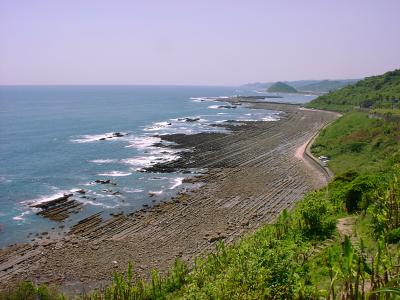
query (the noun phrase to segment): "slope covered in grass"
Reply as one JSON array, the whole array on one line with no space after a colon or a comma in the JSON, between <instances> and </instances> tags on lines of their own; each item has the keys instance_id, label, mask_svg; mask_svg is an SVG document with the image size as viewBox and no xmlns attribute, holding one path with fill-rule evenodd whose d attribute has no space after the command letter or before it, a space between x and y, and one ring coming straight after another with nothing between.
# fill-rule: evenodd
<instances>
[{"instance_id":1,"label":"slope covered in grass","mask_svg":"<svg viewBox=\"0 0 400 300\"><path fill-rule=\"evenodd\" d=\"M400 122L389 122L379 119L375 119L369 118L368 114L359 112L351 112L343 116L326 129L322 130L319 136L312 146L312 151L317 156L328 156L331 160L329 165L333 171L337 174L343 173L351 170L355 170L361 174L367 174L377 171L384 170L394 163L400 161Z\"/></svg>"}]
</instances>

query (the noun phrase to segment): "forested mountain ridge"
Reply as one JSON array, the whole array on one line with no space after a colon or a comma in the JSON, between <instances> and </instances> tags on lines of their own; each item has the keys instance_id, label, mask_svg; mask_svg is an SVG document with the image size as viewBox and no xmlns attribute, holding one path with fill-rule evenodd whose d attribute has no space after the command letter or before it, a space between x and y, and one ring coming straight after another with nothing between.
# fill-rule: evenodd
<instances>
[{"instance_id":1,"label":"forested mountain ridge","mask_svg":"<svg viewBox=\"0 0 400 300\"><path fill-rule=\"evenodd\" d=\"M285 83L281 82L277 82L271 86L267 89L268 92L277 93L297 93L297 90L293 87Z\"/></svg>"},{"instance_id":2,"label":"forested mountain ridge","mask_svg":"<svg viewBox=\"0 0 400 300\"><path fill-rule=\"evenodd\" d=\"M386 74L369 77L359 81L355 84L347 86L339 90L328 93L317 98L309 103L307 107L330 109L343 111L350 110L356 106L361 106L373 108L390 108L394 105L398 105L398 100L400 97L400 69L395 70L384 73Z\"/></svg>"},{"instance_id":3,"label":"forested mountain ridge","mask_svg":"<svg viewBox=\"0 0 400 300\"><path fill-rule=\"evenodd\" d=\"M321 93L333 91L342 88L351 84L355 84L358 80L354 79L355 80L323 80L318 82L305 85L298 87L297 86L298 91L304 92L308 92Z\"/></svg>"}]
</instances>

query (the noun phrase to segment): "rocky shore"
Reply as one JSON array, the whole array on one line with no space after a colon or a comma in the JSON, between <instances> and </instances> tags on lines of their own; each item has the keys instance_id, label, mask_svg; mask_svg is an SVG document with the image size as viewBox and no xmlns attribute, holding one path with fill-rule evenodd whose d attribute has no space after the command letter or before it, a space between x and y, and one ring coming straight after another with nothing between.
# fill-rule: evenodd
<instances>
[{"instance_id":1,"label":"rocky shore","mask_svg":"<svg viewBox=\"0 0 400 300\"><path fill-rule=\"evenodd\" d=\"M183 154L179 160L153 166L146 171L160 172L183 171L194 168L207 169L204 175L188 180L206 183L199 188L187 193L182 193L170 201L152 206L130 214L119 214L104 222L99 214L88 217L73 226L66 236L42 238L31 243L11 246L0 250L0 288L4 288L14 282L27 279L59 285L61 289L69 293L78 293L101 287L108 283L114 271L124 271L129 261L133 262L137 276L148 277L152 269L156 268L163 272L167 271L177 257L189 262L195 257L213 250L217 241L231 243L241 236L272 220L285 208L291 208L304 193L324 185L327 179L326 173L314 164L304 162L309 159L300 151L324 125L336 118L334 113L302 109L296 105L253 102L255 108L281 111L281 120L271 122L241 122L241 125L230 124L231 133L204 133L193 135L169 135L161 138L177 143L181 148L192 148L192 152ZM67 205L71 209L76 209L75 204L67 195L43 209L51 215L60 211L60 205ZM247 105L252 99L246 99Z\"/></svg>"}]
</instances>

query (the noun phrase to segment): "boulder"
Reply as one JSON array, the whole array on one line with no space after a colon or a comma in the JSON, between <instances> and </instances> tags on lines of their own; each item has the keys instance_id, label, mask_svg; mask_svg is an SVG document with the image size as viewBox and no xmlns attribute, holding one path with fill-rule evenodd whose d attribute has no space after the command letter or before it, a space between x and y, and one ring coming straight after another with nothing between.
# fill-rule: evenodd
<instances>
[{"instance_id":1,"label":"boulder","mask_svg":"<svg viewBox=\"0 0 400 300\"><path fill-rule=\"evenodd\" d=\"M93 182L101 184L107 184L116 185L116 183L111 181L110 179L103 180L99 179L98 179Z\"/></svg>"},{"instance_id":2,"label":"boulder","mask_svg":"<svg viewBox=\"0 0 400 300\"><path fill-rule=\"evenodd\" d=\"M111 135L114 137L122 137L125 135L119 132L115 132Z\"/></svg>"},{"instance_id":3,"label":"boulder","mask_svg":"<svg viewBox=\"0 0 400 300\"><path fill-rule=\"evenodd\" d=\"M195 122L200 120L200 118L198 117L192 117L194 118L188 117L184 117L186 118L181 118L177 119L180 121L191 122Z\"/></svg>"}]
</instances>

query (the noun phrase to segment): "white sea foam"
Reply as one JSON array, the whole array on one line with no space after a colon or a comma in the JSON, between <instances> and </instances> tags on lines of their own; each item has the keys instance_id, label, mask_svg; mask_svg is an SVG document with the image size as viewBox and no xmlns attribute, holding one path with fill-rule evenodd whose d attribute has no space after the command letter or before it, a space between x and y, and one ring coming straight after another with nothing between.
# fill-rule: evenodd
<instances>
[{"instance_id":1,"label":"white sea foam","mask_svg":"<svg viewBox=\"0 0 400 300\"><path fill-rule=\"evenodd\" d=\"M78 136L80 137L76 139L72 139L71 141L77 143L87 143L91 142L98 141L102 138L106 138L109 134L113 134L111 133L104 133L106 134L92 135L84 135Z\"/></svg>"},{"instance_id":2,"label":"white sea foam","mask_svg":"<svg viewBox=\"0 0 400 300\"><path fill-rule=\"evenodd\" d=\"M219 99L226 99L231 97L227 96L220 96L218 97L191 97L190 99L194 102L200 102L211 101L215 101Z\"/></svg>"},{"instance_id":3,"label":"white sea foam","mask_svg":"<svg viewBox=\"0 0 400 300\"><path fill-rule=\"evenodd\" d=\"M179 178L174 178L172 181L172 186L168 189L172 189L171 190L176 188L181 185L182 185L184 178L182 177L177 177Z\"/></svg>"},{"instance_id":4,"label":"white sea foam","mask_svg":"<svg viewBox=\"0 0 400 300\"><path fill-rule=\"evenodd\" d=\"M86 198L86 199L79 198L79 201L77 198L77 202L78 201L85 205L89 205L98 206L102 207L106 209L110 209L118 207L118 205L113 205L115 206L108 205L97 201L93 201ZM111 197L115 197L114 195L110 195ZM95 194L98 196L99 196L99 194Z\"/></svg>"},{"instance_id":5,"label":"white sea foam","mask_svg":"<svg viewBox=\"0 0 400 300\"><path fill-rule=\"evenodd\" d=\"M181 117L173 119L171 119L171 121L184 122L190 124L192 124L198 122L203 122L207 120L201 118L201 116L184 116L186 117Z\"/></svg>"},{"instance_id":6,"label":"white sea foam","mask_svg":"<svg viewBox=\"0 0 400 300\"><path fill-rule=\"evenodd\" d=\"M107 173L101 173L97 175L101 176L105 176L118 177L128 176L132 174L131 172L112 171L111 171Z\"/></svg>"},{"instance_id":7,"label":"white sea foam","mask_svg":"<svg viewBox=\"0 0 400 300\"><path fill-rule=\"evenodd\" d=\"M211 105L207 107L210 109L234 109L238 106L232 105L227 104L225 105Z\"/></svg>"},{"instance_id":8,"label":"white sea foam","mask_svg":"<svg viewBox=\"0 0 400 300\"><path fill-rule=\"evenodd\" d=\"M250 118L244 118L242 117L237 120L238 121L245 122L249 122L266 121L277 121L280 119L275 116L265 116L261 118L248 119ZM237 126L240 123L236 123Z\"/></svg>"},{"instance_id":9,"label":"white sea foam","mask_svg":"<svg viewBox=\"0 0 400 300\"><path fill-rule=\"evenodd\" d=\"M158 157L154 156L150 156L150 155L148 156L139 156L132 158L122 159L121 162L127 164L137 167L141 167L150 166L151 164L155 164L154 160Z\"/></svg>"},{"instance_id":10,"label":"white sea foam","mask_svg":"<svg viewBox=\"0 0 400 300\"><path fill-rule=\"evenodd\" d=\"M134 137L134 138L129 140L130 143L131 144L125 147L130 147L143 150L144 149L154 146L154 144L159 143L161 142L161 138L157 137L147 136L144 136L140 137Z\"/></svg>"},{"instance_id":11,"label":"white sea foam","mask_svg":"<svg viewBox=\"0 0 400 300\"><path fill-rule=\"evenodd\" d=\"M173 161L179 158L179 155L167 153L164 154L154 155L143 156L139 156L131 158L121 160L122 163L128 164L134 167L136 167L135 170L139 170L143 168L152 166L158 163L164 163Z\"/></svg>"},{"instance_id":12,"label":"white sea foam","mask_svg":"<svg viewBox=\"0 0 400 300\"><path fill-rule=\"evenodd\" d=\"M133 189L125 188L122 190L128 193L139 193L145 191L142 189Z\"/></svg>"},{"instance_id":13,"label":"white sea foam","mask_svg":"<svg viewBox=\"0 0 400 300\"><path fill-rule=\"evenodd\" d=\"M13 217L12 219L16 221L25 221L25 220L24 216L27 215L31 214L31 211L26 211L22 212L22 213L18 215Z\"/></svg>"},{"instance_id":14,"label":"white sea foam","mask_svg":"<svg viewBox=\"0 0 400 300\"><path fill-rule=\"evenodd\" d=\"M171 126L173 124L170 122L156 122L151 125L151 126L144 128L144 131L155 131L165 129Z\"/></svg>"},{"instance_id":15,"label":"white sea foam","mask_svg":"<svg viewBox=\"0 0 400 300\"><path fill-rule=\"evenodd\" d=\"M56 193L48 195L41 196L37 198L33 199L26 200L21 202L21 204L31 206L37 205L43 203L49 202L50 201L61 197L65 194L71 193L74 190L66 190L64 191L59 191Z\"/></svg>"},{"instance_id":16,"label":"white sea foam","mask_svg":"<svg viewBox=\"0 0 400 300\"><path fill-rule=\"evenodd\" d=\"M163 193L162 189L161 191L149 191L149 194L158 195L164 194Z\"/></svg>"},{"instance_id":17,"label":"white sea foam","mask_svg":"<svg viewBox=\"0 0 400 300\"><path fill-rule=\"evenodd\" d=\"M98 159L89 161L90 162L98 164L100 164L113 163L117 161L114 159Z\"/></svg>"},{"instance_id":18,"label":"white sea foam","mask_svg":"<svg viewBox=\"0 0 400 300\"><path fill-rule=\"evenodd\" d=\"M262 121L278 121L280 118L275 115L273 116L266 116L262 118Z\"/></svg>"},{"instance_id":19,"label":"white sea foam","mask_svg":"<svg viewBox=\"0 0 400 300\"><path fill-rule=\"evenodd\" d=\"M101 141L101 139L112 140L121 139L121 137L116 137L113 132L109 132L105 133L92 135L82 135L75 139L73 139L70 141L77 143L88 143L97 141ZM128 133L122 132L120 133L125 136Z\"/></svg>"},{"instance_id":20,"label":"white sea foam","mask_svg":"<svg viewBox=\"0 0 400 300\"><path fill-rule=\"evenodd\" d=\"M30 210L21 215L20 215L13 218L17 218L16 221L20 216L21 218L26 214L31 214L29 213L40 211L40 209L39 208L31 207L43 203L45 203L54 200L63 196L66 194L68 194L76 192L81 189L78 188L74 188L76 189L58 191L58 192L50 195L42 196L38 198L22 201L21 204L25 206L29 206ZM75 197L77 198L72 198L75 200L85 205L89 204L90 205L96 206L100 206L104 208L114 208L114 206L111 206L97 201L93 201L87 198ZM99 194L95 192L91 193L97 197L101 197L108 196L108 195ZM115 196L111 195L109 196L113 197ZM86 194L89 192L87 190Z\"/></svg>"},{"instance_id":21,"label":"white sea foam","mask_svg":"<svg viewBox=\"0 0 400 300\"><path fill-rule=\"evenodd\" d=\"M214 101L218 98L216 97L191 97L190 99L194 102L199 102Z\"/></svg>"},{"instance_id":22,"label":"white sea foam","mask_svg":"<svg viewBox=\"0 0 400 300\"><path fill-rule=\"evenodd\" d=\"M12 182L12 180L6 177L8 176L4 175L0 175L0 183L8 183Z\"/></svg>"}]
</instances>

